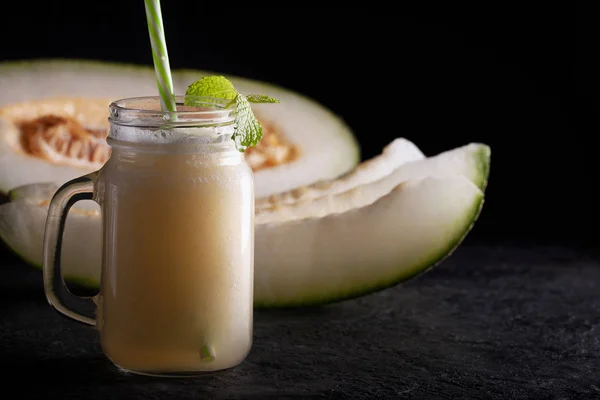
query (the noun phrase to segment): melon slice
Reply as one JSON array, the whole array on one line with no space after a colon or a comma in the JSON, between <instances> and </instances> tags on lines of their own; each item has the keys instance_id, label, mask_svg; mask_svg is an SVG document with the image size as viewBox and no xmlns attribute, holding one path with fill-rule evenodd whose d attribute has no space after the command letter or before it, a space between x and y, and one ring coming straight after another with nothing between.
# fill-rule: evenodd
<instances>
[{"instance_id":1,"label":"melon slice","mask_svg":"<svg viewBox=\"0 0 600 400\"><path fill-rule=\"evenodd\" d=\"M335 199L343 194L331 195L333 207L327 215L285 220L284 216L275 222L257 224L255 243L255 306L272 307L324 304L362 295L396 284L430 268L449 255L459 244L474 224L483 205L485 184L476 184L474 177L480 177L480 182L487 182L490 155L488 151L483 153L482 163L469 163L470 167L461 174L430 176L422 173L395 186L392 190L366 205L346 210L343 202ZM0 237L17 253L30 263L39 266L42 258L43 233L49 201L57 186L53 183L40 183L17 188L11 192L10 202L0 206ZM66 223L63 247L63 268L67 280L97 288L101 266L101 217L96 207L82 207L80 202L70 213ZM377 182L359 186L363 195L370 198ZM455 158L451 157L445 160L448 168Z\"/></svg>"},{"instance_id":2,"label":"melon slice","mask_svg":"<svg viewBox=\"0 0 600 400\"><path fill-rule=\"evenodd\" d=\"M0 190L5 192L14 187L30 183L52 181L61 184L68 180L96 170L106 159L109 153L104 140L108 126L108 106L111 101L126 97L157 95L154 71L151 67L92 61L35 60L0 63ZM235 76L227 76L240 92L268 94L281 100L279 105L252 104L254 111L264 127L265 135L260 144L246 151L246 158L255 173L255 190L258 197L281 192L322 180L334 179L355 167L360 159L359 146L351 130L341 119L326 108L312 100L295 92L266 83ZM188 85L203 76L214 73L209 71L173 70L173 78L176 93L184 93Z\"/></svg>"},{"instance_id":3,"label":"melon slice","mask_svg":"<svg viewBox=\"0 0 600 400\"><path fill-rule=\"evenodd\" d=\"M255 233L255 304L262 307L276 307L323 304L367 294L405 280L429 268L451 253L471 228L483 203L483 192L469 180L461 175L442 178L428 177L406 181L384 196L368 206L330 215L324 217L257 225ZM86 212L79 208L70 212L66 223L62 261L65 280L98 289L101 266L102 227L100 214L93 210ZM44 227L48 208L49 199L20 198L0 206L0 235L7 244L26 261L37 267L41 266Z\"/></svg>"},{"instance_id":4,"label":"melon slice","mask_svg":"<svg viewBox=\"0 0 600 400\"><path fill-rule=\"evenodd\" d=\"M287 204L272 203L270 208L257 209L256 224L268 223L283 220L290 220L323 216L333 213L338 213L368 205L387 194L403 182L430 176L436 177L465 176L484 191L487 180L490 156L490 147L480 143L472 143L439 154L435 156L403 164L387 175L368 184L360 185L334 196L328 195L319 197L309 202L299 202Z\"/></svg>"},{"instance_id":5,"label":"melon slice","mask_svg":"<svg viewBox=\"0 0 600 400\"><path fill-rule=\"evenodd\" d=\"M455 249L470 230L482 207L484 196L482 191L463 175L442 178L428 177L406 181L370 205L323 217L269 224L256 225L256 256L255 287L256 303L261 306L272 307L327 303L355 297L386 288L415 276L438 263Z\"/></svg>"},{"instance_id":6,"label":"melon slice","mask_svg":"<svg viewBox=\"0 0 600 400\"><path fill-rule=\"evenodd\" d=\"M404 138L397 138L383 148L382 153L360 164L352 170L335 179L325 180L266 197L256 199L255 204L257 211L287 204L306 202L325 196L344 192L355 187L378 180L402 165L412 161L422 160L426 157L415 144Z\"/></svg>"}]
</instances>

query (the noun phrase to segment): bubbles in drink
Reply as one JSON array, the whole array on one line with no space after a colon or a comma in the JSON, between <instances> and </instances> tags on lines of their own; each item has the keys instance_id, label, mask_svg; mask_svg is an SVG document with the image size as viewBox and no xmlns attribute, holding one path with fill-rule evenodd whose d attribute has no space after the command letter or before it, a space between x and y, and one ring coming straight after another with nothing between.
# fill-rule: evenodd
<instances>
[{"instance_id":1,"label":"bubbles in drink","mask_svg":"<svg viewBox=\"0 0 600 400\"><path fill-rule=\"evenodd\" d=\"M157 131L152 133L151 138L153 141L158 142L164 142L169 138L171 134L167 131L164 131L160 130L162 131Z\"/></svg>"}]
</instances>

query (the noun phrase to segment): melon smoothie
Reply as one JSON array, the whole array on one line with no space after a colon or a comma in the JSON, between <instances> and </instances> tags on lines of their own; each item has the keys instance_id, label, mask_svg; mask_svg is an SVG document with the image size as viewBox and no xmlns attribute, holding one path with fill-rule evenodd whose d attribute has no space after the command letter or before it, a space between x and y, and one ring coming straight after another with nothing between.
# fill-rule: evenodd
<instances>
[{"instance_id":1,"label":"melon smoothie","mask_svg":"<svg viewBox=\"0 0 600 400\"><path fill-rule=\"evenodd\" d=\"M251 170L230 138L233 131L232 118L218 113L179 113L179 119L194 120L195 127L164 129L139 125L161 125L148 115L125 117L120 108L151 108L152 100L130 100L111 105L111 132L108 140L112 150L111 158L100 173L96 185L103 210L105 251L97 318L103 352L117 365L127 370L159 372L216 370L231 367L244 359L251 346L252 336L254 193ZM137 119L136 126L126 126L130 118ZM157 98L153 106L159 107Z\"/></svg>"}]
</instances>

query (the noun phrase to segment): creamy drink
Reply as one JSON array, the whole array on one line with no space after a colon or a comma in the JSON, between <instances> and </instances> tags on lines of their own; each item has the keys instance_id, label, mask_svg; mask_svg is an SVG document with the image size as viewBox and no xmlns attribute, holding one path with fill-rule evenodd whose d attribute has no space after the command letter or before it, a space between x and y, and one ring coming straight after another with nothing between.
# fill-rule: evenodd
<instances>
[{"instance_id":1,"label":"creamy drink","mask_svg":"<svg viewBox=\"0 0 600 400\"><path fill-rule=\"evenodd\" d=\"M218 145L194 145L176 145L165 150L161 143L142 150L138 147L111 141L112 156L97 180L104 213L105 234L104 266L97 318L104 352L116 365L129 370L157 372L200 371L228 368L244 359L251 346L252 334L254 196L251 171L231 142Z\"/></svg>"}]
</instances>

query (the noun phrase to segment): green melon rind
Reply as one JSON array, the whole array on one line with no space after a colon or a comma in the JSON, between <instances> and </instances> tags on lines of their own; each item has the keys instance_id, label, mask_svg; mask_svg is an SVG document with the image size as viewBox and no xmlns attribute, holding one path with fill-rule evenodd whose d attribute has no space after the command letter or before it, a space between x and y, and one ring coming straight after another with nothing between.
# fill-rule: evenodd
<instances>
[{"instance_id":1,"label":"green melon rind","mask_svg":"<svg viewBox=\"0 0 600 400\"><path fill-rule=\"evenodd\" d=\"M483 144L479 144L479 149L477 153L478 173L473 181L484 193L488 183L491 165L491 147L487 145Z\"/></svg>"}]
</instances>

